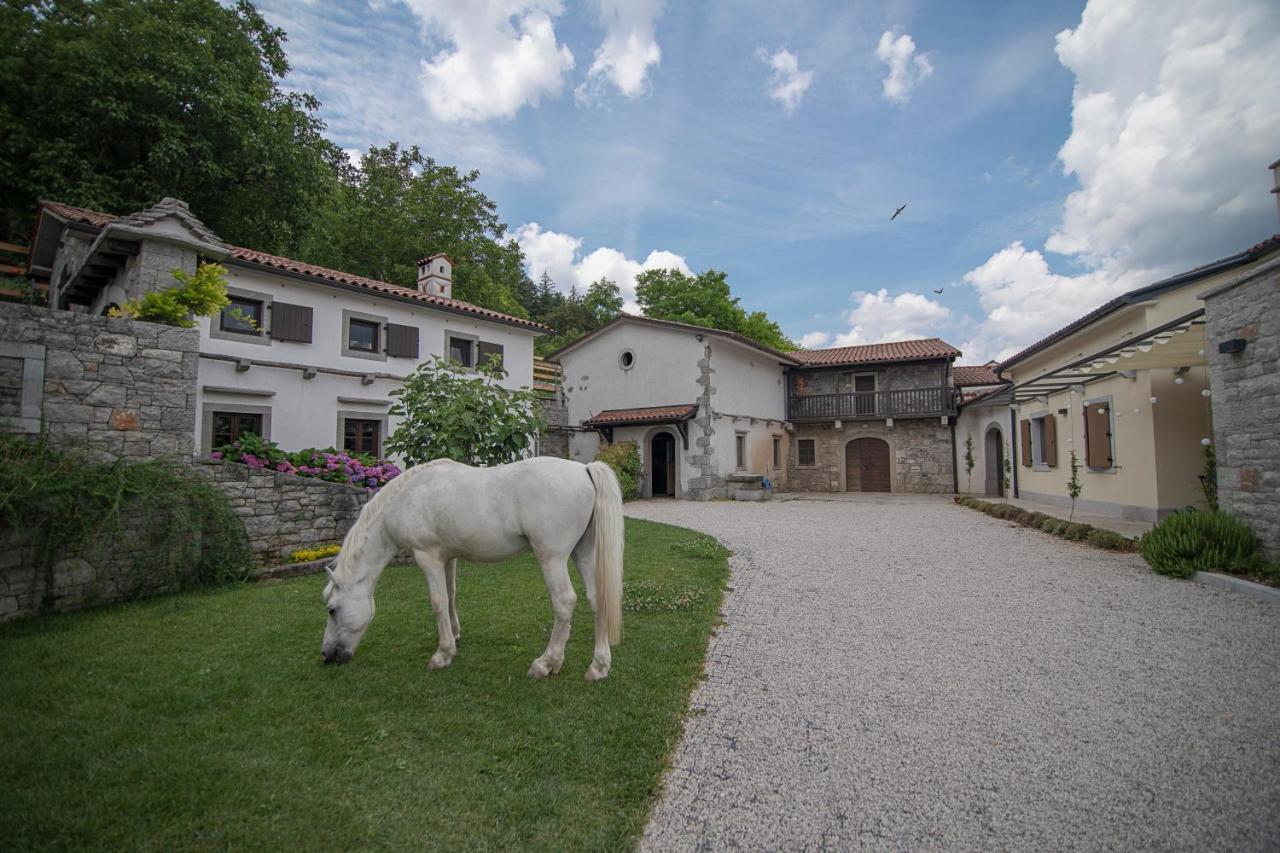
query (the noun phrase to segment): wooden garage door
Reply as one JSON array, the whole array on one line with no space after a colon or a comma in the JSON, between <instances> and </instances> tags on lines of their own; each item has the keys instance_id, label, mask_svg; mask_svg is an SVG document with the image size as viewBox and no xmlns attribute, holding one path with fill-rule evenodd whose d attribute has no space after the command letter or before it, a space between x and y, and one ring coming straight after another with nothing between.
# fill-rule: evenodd
<instances>
[{"instance_id":1,"label":"wooden garage door","mask_svg":"<svg viewBox=\"0 0 1280 853\"><path fill-rule=\"evenodd\" d=\"M846 449L846 486L848 491L879 492L890 492L890 457L888 444L880 438L861 438L849 442Z\"/></svg>"}]
</instances>

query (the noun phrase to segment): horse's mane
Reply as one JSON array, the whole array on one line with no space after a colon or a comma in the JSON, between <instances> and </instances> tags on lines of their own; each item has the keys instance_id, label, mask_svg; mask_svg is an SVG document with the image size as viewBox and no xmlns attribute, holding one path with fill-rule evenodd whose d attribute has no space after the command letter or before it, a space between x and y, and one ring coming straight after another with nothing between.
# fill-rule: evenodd
<instances>
[{"instance_id":1,"label":"horse's mane","mask_svg":"<svg viewBox=\"0 0 1280 853\"><path fill-rule=\"evenodd\" d=\"M376 528L395 494L407 487L408 483L430 469L444 463L459 464L450 459L437 459L407 469L387 483L362 509L356 521L344 538L335 570L335 577L339 582L349 580L350 566L354 565L356 555L362 552L367 545L369 537Z\"/></svg>"}]
</instances>

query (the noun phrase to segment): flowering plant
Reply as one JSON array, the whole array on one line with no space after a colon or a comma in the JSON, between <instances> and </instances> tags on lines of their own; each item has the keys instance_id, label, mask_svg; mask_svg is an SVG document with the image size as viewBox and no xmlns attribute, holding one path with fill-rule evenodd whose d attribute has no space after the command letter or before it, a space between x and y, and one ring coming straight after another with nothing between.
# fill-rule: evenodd
<instances>
[{"instance_id":1,"label":"flowering plant","mask_svg":"<svg viewBox=\"0 0 1280 853\"><path fill-rule=\"evenodd\" d=\"M237 441L219 448L211 454L212 458L241 463L254 468L358 486L370 491L375 491L400 474L400 469L390 461L376 459L366 454L339 451L332 448L320 449L310 448L292 453L283 452L275 443L250 433L240 437Z\"/></svg>"}]
</instances>

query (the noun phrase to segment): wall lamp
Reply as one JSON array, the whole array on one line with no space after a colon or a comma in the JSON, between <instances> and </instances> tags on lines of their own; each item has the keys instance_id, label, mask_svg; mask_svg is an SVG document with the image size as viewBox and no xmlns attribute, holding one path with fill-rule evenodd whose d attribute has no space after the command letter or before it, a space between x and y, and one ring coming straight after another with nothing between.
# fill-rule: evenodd
<instances>
[{"instance_id":1,"label":"wall lamp","mask_svg":"<svg viewBox=\"0 0 1280 853\"><path fill-rule=\"evenodd\" d=\"M1236 338L1223 341L1219 343L1218 348L1219 353L1224 354L1237 354L1243 352L1246 346L1247 341L1243 338Z\"/></svg>"}]
</instances>

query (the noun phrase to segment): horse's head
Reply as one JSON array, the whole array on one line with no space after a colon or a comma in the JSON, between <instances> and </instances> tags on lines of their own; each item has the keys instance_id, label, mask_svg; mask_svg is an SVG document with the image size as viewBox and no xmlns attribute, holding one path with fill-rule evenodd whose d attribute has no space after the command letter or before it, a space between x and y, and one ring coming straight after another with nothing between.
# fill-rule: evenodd
<instances>
[{"instance_id":1,"label":"horse's head","mask_svg":"<svg viewBox=\"0 0 1280 853\"><path fill-rule=\"evenodd\" d=\"M328 613L328 618L322 644L322 656L326 663L345 663L351 660L363 635L373 618L375 609L372 588L364 584L339 583L332 564L325 568L329 576L329 581L324 590L323 596Z\"/></svg>"}]
</instances>

